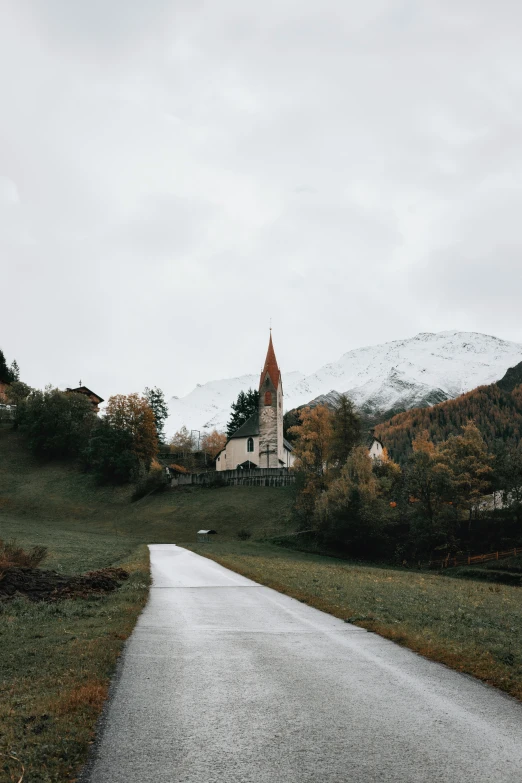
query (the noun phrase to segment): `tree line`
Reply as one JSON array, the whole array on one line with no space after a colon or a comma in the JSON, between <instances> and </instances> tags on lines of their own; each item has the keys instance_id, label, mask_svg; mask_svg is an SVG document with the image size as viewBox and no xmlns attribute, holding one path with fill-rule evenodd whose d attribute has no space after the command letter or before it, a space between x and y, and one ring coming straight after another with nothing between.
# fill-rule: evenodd
<instances>
[{"instance_id":1,"label":"tree line","mask_svg":"<svg viewBox=\"0 0 522 783\"><path fill-rule=\"evenodd\" d=\"M427 431L431 440L435 443L440 443L452 435L457 435L468 420L473 419L489 448L493 448L496 441L500 441L513 445L519 443L522 436L522 363L515 368L509 370L504 379L495 384L480 387L458 397L428 408L416 408L398 414L375 427L375 433L386 445L391 456L401 464L407 460L412 450L412 444L419 432Z\"/></svg>"},{"instance_id":2,"label":"tree line","mask_svg":"<svg viewBox=\"0 0 522 783\"><path fill-rule=\"evenodd\" d=\"M296 459L297 489L294 513L302 530L308 530L317 545L356 557L415 562L447 554L479 552L490 547L508 547L518 545L522 540L522 443L497 440L490 448L475 421L466 420L459 432L435 443L428 429L416 432L406 459L399 465L385 449L381 459L371 459L367 446L362 444L360 423L350 401L342 396L334 411L323 405L301 410L298 423L291 428Z\"/></svg>"}]
</instances>

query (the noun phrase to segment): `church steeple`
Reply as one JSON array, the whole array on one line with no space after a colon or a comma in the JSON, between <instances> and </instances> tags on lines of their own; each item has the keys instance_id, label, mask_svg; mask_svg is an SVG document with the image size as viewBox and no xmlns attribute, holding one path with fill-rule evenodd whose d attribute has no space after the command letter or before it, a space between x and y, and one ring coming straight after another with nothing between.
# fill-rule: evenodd
<instances>
[{"instance_id":1,"label":"church steeple","mask_svg":"<svg viewBox=\"0 0 522 783\"><path fill-rule=\"evenodd\" d=\"M280 378L280 372L274 350L272 339L272 334L270 329L270 335L269 344L264 366L261 374L259 387L260 391L265 380L267 373L275 389L278 389Z\"/></svg>"}]
</instances>

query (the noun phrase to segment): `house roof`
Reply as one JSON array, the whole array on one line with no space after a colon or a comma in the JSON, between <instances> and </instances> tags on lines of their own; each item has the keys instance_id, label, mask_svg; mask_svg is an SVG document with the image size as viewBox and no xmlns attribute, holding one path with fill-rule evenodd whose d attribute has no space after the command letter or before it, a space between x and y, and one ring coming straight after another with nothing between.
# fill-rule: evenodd
<instances>
[{"instance_id":1,"label":"house roof","mask_svg":"<svg viewBox=\"0 0 522 783\"><path fill-rule=\"evenodd\" d=\"M241 438L254 436L259 434L259 414L260 413L256 412L240 427L230 436L229 440L237 438Z\"/></svg>"},{"instance_id":2,"label":"house roof","mask_svg":"<svg viewBox=\"0 0 522 783\"><path fill-rule=\"evenodd\" d=\"M293 447L291 443L287 440L284 437L283 440L283 444L286 449L291 452L293 451Z\"/></svg>"},{"instance_id":3,"label":"house roof","mask_svg":"<svg viewBox=\"0 0 522 783\"><path fill-rule=\"evenodd\" d=\"M102 398L87 387L83 385L75 388L67 388L67 392L79 393L91 395L97 399L99 404L105 400Z\"/></svg>"},{"instance_id":4,"label":"house roof","mask_svg":"<svg viewBox=\"0 0 522 783\"><path fill-rule=\"evenodd\" d=\"M271 332L270 337L269 344L264 366L260 378L260 383L259 388L261 388L267 374L268 374L275 388L277 389L280 378L280 372L274 350Z\"/></svg>"}]
</instances>

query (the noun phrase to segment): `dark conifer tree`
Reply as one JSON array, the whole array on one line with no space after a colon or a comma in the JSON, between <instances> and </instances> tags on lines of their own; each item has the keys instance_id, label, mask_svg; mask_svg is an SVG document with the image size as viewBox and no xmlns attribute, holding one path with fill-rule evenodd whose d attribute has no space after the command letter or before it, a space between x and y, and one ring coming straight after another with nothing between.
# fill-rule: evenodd
<instances>
[{"instance_id":1,"label":"dark conifer tree","mask_svg":"<svg viewBox=\"0 0 522 783\"><path fill-rule=\"evenodd\" d=\"M250 389L246 393L241 391L238 396L236 402L231 404L232 413L227 425L227 436L229 437L255 413L257 412L259 404L259 391Z\"/></svg>"},{"instance_id":2,"label":"dark conifer tree","mask_svg":"<svg viewBox=\"0 0 522 783\"><path fill-rule=\"evenodd\" d=\"M341 395L333 412L333 417L332 424L333 428L332 449L332 459L340 465L344 465L350 453L354 447L359 444L361 435L361 426L352 401L345 395Z\"/></svg>"},{"instance_id":3,"label":"dark conifer tree","mask_svg":"<svg viewBox=\"0 0 522 783\"><path fill-rule=\"evenodd\" d=\"M168 409L163 392L157 387L151 389L147 387L144 391L144 395L148 403L154 414L158 440L160 443L164 442L164 424L168 416Z\"/></svg>"},{"instance_id":4,"label":"dark conifer tree","mask_svg":"<svg viewBox=\"0 0 522 783\"><path fill-rule=\"evenodd\" d=\"M7 365L3 351L0 348L0 380L6 383L10 383L13 379L11 370Z\"/></svg>"}]
</instances>

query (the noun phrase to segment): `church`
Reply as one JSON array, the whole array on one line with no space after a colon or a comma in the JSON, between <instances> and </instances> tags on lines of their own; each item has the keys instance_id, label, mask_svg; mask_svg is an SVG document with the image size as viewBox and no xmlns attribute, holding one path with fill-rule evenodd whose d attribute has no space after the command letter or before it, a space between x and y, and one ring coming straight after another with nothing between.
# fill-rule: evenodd
<instances>
[{"instance_id":1,"label":"church","mask_svg":"<svg viewBox=\"0 0 522 783\"><path fill-rule=\"evenodd\" d=\"M216 471L226 470L264 468L279 468L288 469L293 464L294 458L292 446L283 436L283 389L281 375L276 358L271 333L265 363L261 374L259 386L259 408L228 440L225 446L216 458Z\"/></svg>"}]
</instances>

